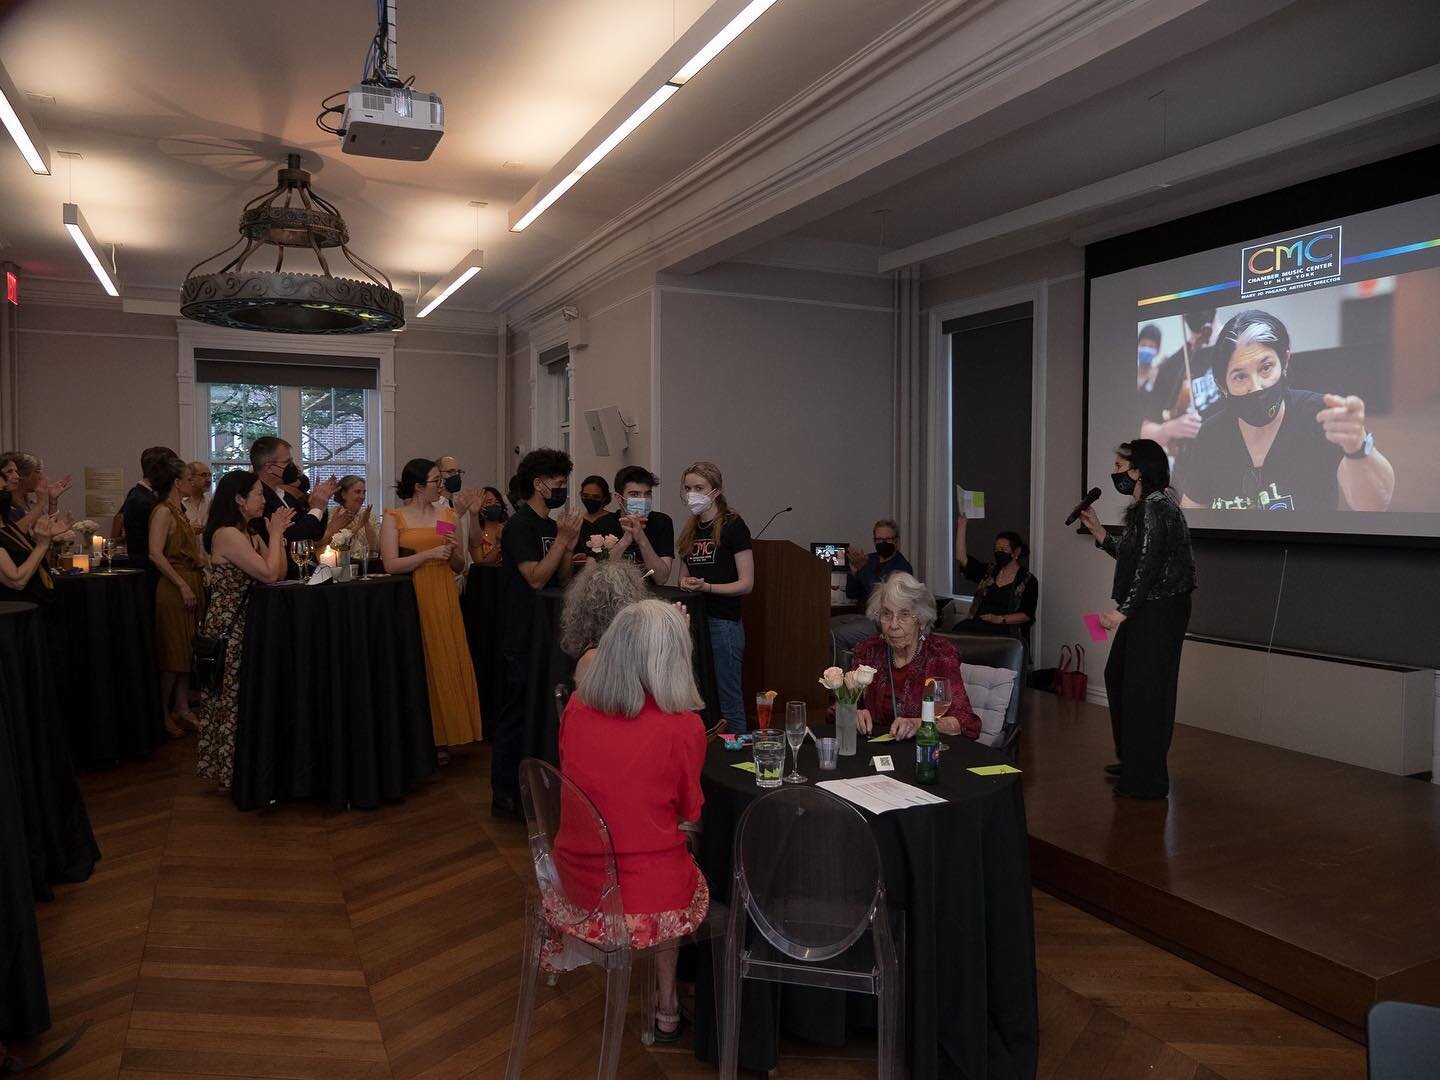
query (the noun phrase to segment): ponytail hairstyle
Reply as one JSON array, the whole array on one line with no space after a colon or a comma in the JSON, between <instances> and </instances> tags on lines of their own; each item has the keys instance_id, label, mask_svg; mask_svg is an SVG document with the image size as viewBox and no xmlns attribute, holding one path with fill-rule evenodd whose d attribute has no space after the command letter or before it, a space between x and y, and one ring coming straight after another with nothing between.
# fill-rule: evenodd
<instances>
[{"instance_id":1,"label":"ponytail hairstyle","mask_svg":"<svg viewBox=\"0 0 1440 1080\"><path fill-rule=\"evenodd\" d=\"M681 480L683 489L684 477L693 474L702 478L716 491L715 506L718 512L710 526L712 539L718 546L724 524L738 515L730 508L723 494L723 478L718 466L710 462L700 461L692 464L683 471ZM683 561L692 548L700 527L699 516L689 512L687 507L687 518L677 541L676 554Z\"/></svg>"}]
</instances>

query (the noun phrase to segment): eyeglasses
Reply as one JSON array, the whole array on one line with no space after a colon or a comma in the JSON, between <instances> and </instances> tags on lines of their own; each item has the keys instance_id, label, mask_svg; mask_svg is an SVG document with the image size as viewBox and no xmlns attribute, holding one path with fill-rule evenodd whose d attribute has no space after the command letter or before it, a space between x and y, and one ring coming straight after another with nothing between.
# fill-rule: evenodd
<instances>
[{"instance_id":1,"label":"eyeglasses","mask_svg":"<svg viewBox=\"0 0 1440 1080\"><path fill-rule=\"evenodd\" d=\"M879 614L879 622L902 626L916 622L916 616L914 612L909 610L904 610L897 612L893 612L887 609L882 609Z\"/></svg>"},{"instance_id":2,"label":"eyeglasses","mask_svg":"<svg viewBox=\"0 0 1440 1080\"><path fill-rule=\"evenodd\" d=\"M466 471L462 468L455 468L440 471L442 478L447 478L451 476L463 476Z\"/></svg>"}]
</instances>

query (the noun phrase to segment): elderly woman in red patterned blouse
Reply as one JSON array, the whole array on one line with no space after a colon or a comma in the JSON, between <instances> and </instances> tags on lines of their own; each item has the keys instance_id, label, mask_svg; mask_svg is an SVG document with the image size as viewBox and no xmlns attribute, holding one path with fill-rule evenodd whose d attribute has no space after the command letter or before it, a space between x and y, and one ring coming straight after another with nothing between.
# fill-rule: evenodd
<instances>
[{"instance_id":1,"label":"elderly woman in red patterned blouse","mask_svg":"<svg viewBox=\"0 0 1440 1080\"><path fill-rule=\"evenodd\" d=\"M977 738L982 727L970 704L961 676L961 660L951 642L931 633L937 615L934 600L928 589L911 575L897 572L874 589L867 604L867 613L876 623L880 632L862 641L854 650L854 662L875 668L876 673L857 712L857 729L862 733L886 729L897 739L911 738L918 729L926 679L945 678L951 691L951 705L947 715L937 718L937 729L946 734Z\"/></svg>"}]
</instances>

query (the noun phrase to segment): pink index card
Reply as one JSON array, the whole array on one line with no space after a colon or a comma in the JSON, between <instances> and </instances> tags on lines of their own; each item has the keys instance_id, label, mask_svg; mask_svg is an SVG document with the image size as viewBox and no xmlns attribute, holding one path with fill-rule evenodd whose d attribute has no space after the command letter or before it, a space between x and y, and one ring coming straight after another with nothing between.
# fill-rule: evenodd
<instances>
[{"instance_id":1,"label":"pink index card","mask_svg":"<svg viewBox=\"0 0 1440 1080\"><path fill-rule=\"evenodd\" d=\"M1082 616L1092 642L1103 642L1109 639L1109 633L1101 623L1099 613L1088 613Z\"/></svg>"},{"instance_id":2,"label":"pink index card","mask_svg":"<svg viewBox=\"0 0 1440 1080\"><path fill-rule=\"evenodd\" d=\"M436 526L436 533L442 536L447 536L455 534L457 530L455 524L443 519L437 521Z\"/></svg>"},{"instance_id":3,"label":"pink index card","mask_svg":"<svg viewBox=\"0 0 1440 1080\"><path fill-rule=\"evenodd\" d=\"M737 737L735 734L729 733L721 733L720 736L723 741L727 743L734 742Z\"/></svg>"}]
</instances>

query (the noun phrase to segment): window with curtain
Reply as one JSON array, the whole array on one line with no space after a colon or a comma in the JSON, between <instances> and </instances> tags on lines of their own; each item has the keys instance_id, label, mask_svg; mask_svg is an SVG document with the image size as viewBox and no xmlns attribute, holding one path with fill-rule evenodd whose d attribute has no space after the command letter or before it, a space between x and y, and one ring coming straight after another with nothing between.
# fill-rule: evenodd
<instances>
[{"instance_id":1,"label":"window with curtain","mask_svg":"<svg viewBox=\"0 0 1440 1080\"><path fill-rule=\"evenodd\" d=\"M208 405L206 443L212 472L217 479L229 470L250 468L249 449L254 441L263 436L279 436L291 444L297 465L315 483L330 477L361 476L371 488L379 474L377 391L354 387L316 385L292 386L243 383L210 383L204 388Z\"/></svg>"}]
</instances>

